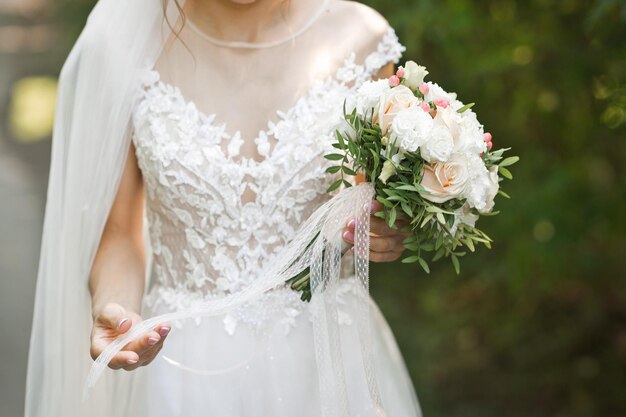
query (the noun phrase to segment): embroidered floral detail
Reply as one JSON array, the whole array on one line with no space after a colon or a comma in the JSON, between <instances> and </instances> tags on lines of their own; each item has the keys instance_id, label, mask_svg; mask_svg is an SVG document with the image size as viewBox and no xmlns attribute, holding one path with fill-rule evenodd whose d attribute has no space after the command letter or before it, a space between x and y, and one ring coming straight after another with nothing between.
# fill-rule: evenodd
<instances>
[{"instance_id":1,"label":"embroidered floral detail","mask_svg":"<svg viewBox=\"0 0 626 417\"><path fill-rule=\"evenodd\" d=\"M230 136L216 120L216 116L202 113L193 103L186 100L178 88L162 82L157 71L147 71L142 77L142 94L133 115L134 133L133 137L138 161L146 186L146 205L153 256L153 283L145 302L151 308L183 309L199 301L223 296L241 289L257 278L259 272L294 235L300 223L329 198L326 189L333 179L325 170L330 164L322 156L330 151L334 130L343 126L342 103L353 95L360 83L370 79L387 63L398 61L404 49L391 28L373 52L359 65L352 54L334 76L314 82L309 91L289 110L277 113L279 120L272 123L254 139L261 162L239 154L243 140L237 132ZM259 328L277 325L287 334L304 307L296 292L283 287L268 292L253 302L247 303L224 317L224 330L232 336L241 322ZM340 323L348 324L352 321L349 315L339 312ZM351 279L340 285L348 287L355 285ZM252 201L244 201L244 194L253 196Z\"/></svg>"}]
</instances>

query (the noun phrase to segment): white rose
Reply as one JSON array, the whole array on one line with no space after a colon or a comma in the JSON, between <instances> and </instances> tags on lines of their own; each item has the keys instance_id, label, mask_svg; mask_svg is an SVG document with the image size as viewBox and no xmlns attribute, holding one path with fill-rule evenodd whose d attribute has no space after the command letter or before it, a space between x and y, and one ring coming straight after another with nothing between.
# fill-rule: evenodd
<instances>
[{"instance_id":1,"label":"white rose","mask_svg":"<svg viewBox=\"0 0 626 417\"><path fill-rule=\"evenodd\" d=\"M379 125L383 134L386 134L395 116L402 110L414 107L418 104L418 100L410 89L404 85L400 85L390 89L381 96L378 105L378 112L376 113L375 120Z\"/></svg>"},{"instance_id":2,"label":"white rose","mask_svg":"<svg viewBox=\"0 0 626 417\"><path fill-rule=\"evenodd\" d=\"M363 117L367 113L372 112L372 108L377 114L378 110L378 104L381 98L390 88L389 83L387 79L381 79L381 80L365 82L361 85L357 91L354 108L355 106L358 114Z\"/></svg>"},{"instance_id":3,"label":"white rose","mask_svg":"<svg viewBox=\"0 0 626 417\"><path fill-rule=\"evenodd\" d=\"M454 222L450 230L453 237L461 224L467 225L471 227L475 227L475 224L479 217L477 214L472 213L471 209L466 203L463 206L454 211Z\"/></svg>"},{"instance_id":4,"label":"white rose","mask_svg":"<svg viewBox=\"0 0 626 417\"><path fill-rule=\"evenodd\" d=\"M420 146L424 143L433 127L433 119L429 114L417 107L411 107L413 108L402 110L398 113L392 122L390 130L393 137L397 138L396 146L405 151L410 152L416 152Z\"/></svg>"},{"instance_id":5,"label":"white rose","mask_svg":"<svg viewBox=\"0 0 626 417\"><path fill-rule=\"evenodd\" d=\"M469 176L466 157L462 154L454 154L445 162L436 162L433 164L424 166L423 175L421 184L425 191L422 195L424 199L437 203L442 203L464 195Z\"/></svg>"},{"instance_id":6,"label":"white rose","mask_svg":"<svg viewBox=\"0 0 626 417\"><path fill-rule=\"evenodd\" d=\"M486 193L486 202L484 207L479 210L483 213L490 212L493 208L495 203L494 200L499 190L499 186L498 167L494 166L489 169L489 187Z\"/></svg>"},{"instance_id":7,"label":"white rose","mask_svg":"<svg viewBox=\"0 0 626 417\"><path fill-rule=\"evenodd\" d=\"M446 91L436 83L428 82L429 90L428 94L425 95L424 100L428 102L434 101L438 99L446 99L450 104L454 103L457 97L456 93L450 93Z\"/></svg>"},{"instance_id":8,"label":"white rose","mask_svg":"<svg viewBox=\"0 0 626 417\"><path fill-rule=\"evenodd\" d=\"M454 152L468 152L478 154L486 150L486 145L484 139L483 127L478 121L475 114L469 110L461 114L451 107L445 108L438 108L437 113L434 119L436 124L440 124L446 126L452 135L454 142Z\"/></svg>"},{"instance_id":9,"label":"white rose","mask_svg":"<svg viewBox=\"0 0 626 417\"><path fill-rule=\"evenodd\" d=\"M404 83L412 89L417 89L424 81L424 79L429 73L426 68L417 64L413 61L407 61L403 67L404 73Z\"/></svg>"},{"instance_id":10,"label":"white rose","mask_svg":"<svg viewBox=\"0 0 626 417\"><path fill-rule=\"evenodd\" d=\"M396 168L392 160L386 160L383 164L383 166L381 170L381 172L378 178L380 180L385 184L390 177L396 173Z\"/></svg>"},{"instance_id":11,"label":"white rose","mask_svg":"<svg viewBox=\"0 0 626 417\"><path fill-rule=\"evenodd\" d=\"M423 159L430 163L435 162L444 162L448 160L454 149L454 140L449 130L445 126L439 125L434 125L428 137L421 146L421 155Z\"/></svg>"},{"instance_id":12,"label":"white rose","mask_svg":"<svg viewBox=\"0 0 626 417\"><path fill-rule=\"evenodd\" d=\"M459 126L460 128L458 144L457 149L477 154L485 152L487 148L484 138L484 130L483 125L479 123L475 113L470 110L468 110L461 115Z\"/></svg>"},{"instance_id":13,"label":"white rose","mask_svg":"<svg viewBox=\"0 0 626 417\"><path fill-rule=\"evenodd\" d=\"M467 184L466 191L464 196L470 206L479 210L483 210L485 208L487 201L487 196L490 186L489 173L482 160L479 155L474 153L464 152L465 159L466 161L470 179Z\"/></svg>"}]
</instances>

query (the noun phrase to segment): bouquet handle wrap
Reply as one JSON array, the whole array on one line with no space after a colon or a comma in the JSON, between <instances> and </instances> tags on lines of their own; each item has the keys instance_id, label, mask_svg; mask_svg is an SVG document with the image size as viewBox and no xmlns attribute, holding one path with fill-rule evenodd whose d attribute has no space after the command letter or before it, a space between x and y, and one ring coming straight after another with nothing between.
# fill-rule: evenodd
<instances>
[{"instance_id":1,"label":"bouquet handle wrap","mask_svg":"<svg viewBox=\"0 0 626 417\"><path fill-rule=\"evenodd\" d=\"M354 253L355 272L358 282L357 291L359 314L356 318L364 369L372 404L372 416L384 416L384 412L376 379L372 356L370 351L369 294L369 241L370 203L374 196L374 186L370 183L363 183L356 186L344 189L315 211L299 229L293 240L289 242L255 281L244 289L221 298L201 302L187 309L152 317L140 323L110 344L95 361L87 377L83 398L89 397L89 389L93 387L111 359L127 344L148 332L159 324L164 322L220 315L226 313L274 288L284 285L286 281L308 267L311 272L312 305L314 346L317 364L323 417L340 417L351 416L341 350L341 334L339 326L337 304L337 285L340 278L342 255L342 232L348 219L356 218Z\"/></svg>"}]
</instances>

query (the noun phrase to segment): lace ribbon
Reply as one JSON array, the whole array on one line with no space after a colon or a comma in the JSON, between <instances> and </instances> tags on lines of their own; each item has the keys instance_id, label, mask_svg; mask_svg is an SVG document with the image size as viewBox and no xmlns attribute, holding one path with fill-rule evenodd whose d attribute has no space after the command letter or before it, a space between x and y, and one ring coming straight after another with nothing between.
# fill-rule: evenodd
<instances>
[{"instance_id":1,"label":"lace ribbon","mask_svg":"<svg viewBox=\"0 0 626 417\"><path fill-rule=\"evenodd\" d=\"M219 299L204 301L186 309L153 317L143 321L111 343L94 362L85 383L83 398L87 398L92 388L110 361L125 345L147 333L161 323L178 320L221 315L276 287L284 285L285 281L309 266L311 273L313 331L321 400L323 417L344 417L351 416L341 350L341 338L338 320L337 291L341 268L342 231L349 218L355 218L354 254L355 274L360 285L356 288L359 313L356 319L366 380L372 402L373 415L377 417L385 416L375 374L371 346L369 303L369 247L370 203L374 196L374 189L371 183L362 183L356 186L344 189L315 211L299 229L294 239L287 244L265 270L260 277L244 289ZM309 243L319 235L314 244Z\"/></svg>"}]
</instances>

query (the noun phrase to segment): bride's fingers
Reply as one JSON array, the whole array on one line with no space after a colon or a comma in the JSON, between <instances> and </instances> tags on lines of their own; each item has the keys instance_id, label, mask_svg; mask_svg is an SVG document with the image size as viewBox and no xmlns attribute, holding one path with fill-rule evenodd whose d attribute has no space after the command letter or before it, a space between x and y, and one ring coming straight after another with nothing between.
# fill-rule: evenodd
<instances>
[{"instance_id":1,"label":"bride's fingers","mask_svg":"<svg viewBox=\"0 0 626 417\"><path fill-rule=\"evenodd\" d=\"M398 224L398 229L393 229L388 226L384 219L378 218L373 216L370 221L370 232L380 236L384 236L397 235L401 234L400 231L400 227Z\"/></svg>"},{"instance_id":2,"label":"bride's fingers","mask_svg":"<svg viewBox=\"0 0 626 417\"><path fill-rule=\"evenodd\" d=\"M163 347L166 337L164 336L154 345L143 351L139 354L139 358L138 362L130 362L122 368L129 371L146 365L153 361Z\"/></svg>"},{"instance_id":3,"label":"bride's fingers","mask_svg":"<svg viewBox=\"0 0 626 417\"><path fill-rule=\"evenodd\" d=\"M404 249L403 243L404 237L398 235L393 236L389 236L381 237L370 236L370 251L382 253L383 252L402 252Z\"/></svg>"},{"instance_id":4,"label":"bride's fingers","mask_svg":"<svg viewBox=\"0 0 626 417\"><path fill-rule=\"evenodd\" d=\"M402 253L403 252L374 252L370 251L370 261L375 262L391 262L395 261L401 257Z\"/></svg>"},{"instance_id":5,"label":"bride's fingers","mask_svg":"<svg viewBox=\"0 0 626 417\"><path fill-rule=\"evenodd\" d=\"M119 369L134 365L138 363L140 359L140 357L136 352L132 351L121 351L115 355L110 362L108 366L112 369Z\"/></svg>"},{"instance_id":6,"label":"bride's fingers","mask_svg":"<svg viewBox=\"0 0 626 417\"><path fill-rule=\"evenodd\" d=\"M121 305L110 303L105 305L100 314L96 318L97 323L119 333L125 333L132 325L132 321L127 312Z\"/></svg>"},{"instance_id":7,"label":"bride's fingers","mask_svg":"<svg viewBox=\"0 0 626 417\"><path fill-rule=\"evenodd\" d=\"M376 252L402 252L404 249L403 242L406 237L402 234L397 234L393 235L375 236L370 236L370 250ZM344 232L342 236L345 241L351 244L354 244L354 234L353 230L349 229Z\"/></svg>"},{"instance_id":8,"label":"bride's fingers","mask_svg":"<svg viewBox=\"0 0 626 417\"><path fill-rule=\"evenodd\" d=\"M171 326L168 324L161 324L155 328L155 330L162 338L166 337L169 333L171 329Z\"/></svg>"},{"instance_id":9,"label":"bride's fingers","mask_svg":"<svg viewBox=\"0 0 626 417\"><path fill-rule=\"evenodd\" d=\"M148 350L155 345L161 340L161 336L154 329L138 339L127 344L124 348L124 350L130 350L135 352L141 355L143 352Z\"/></svg>"}]
</instances>

